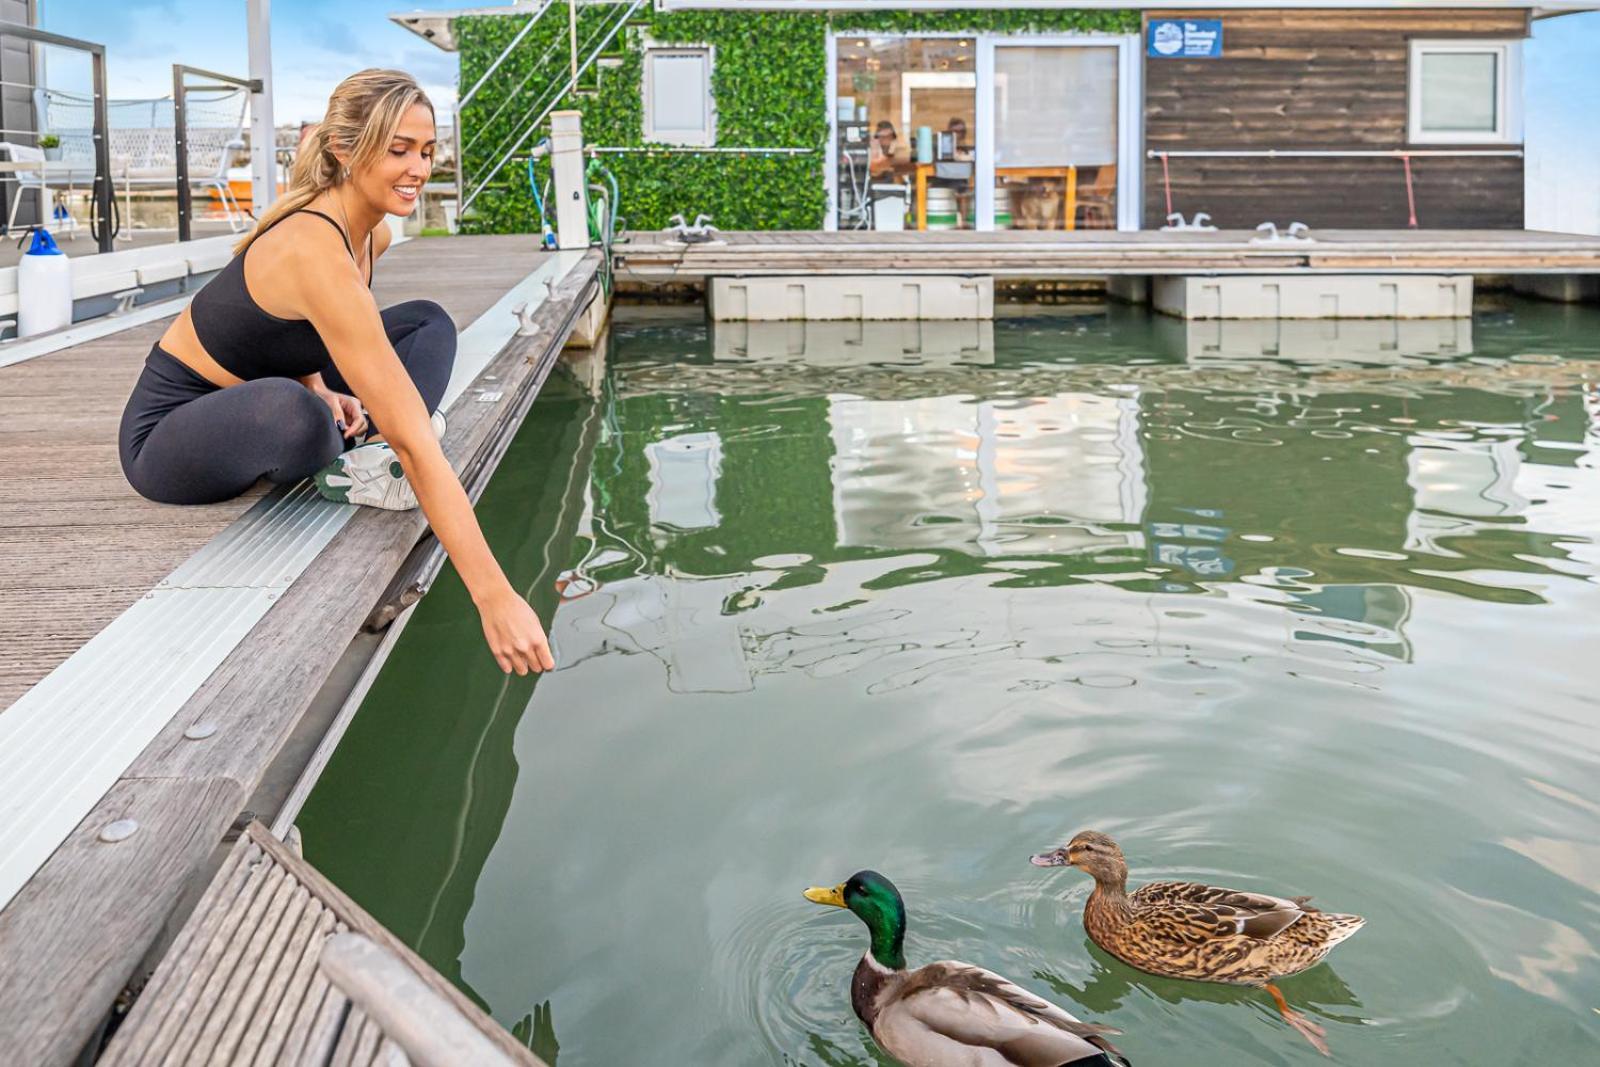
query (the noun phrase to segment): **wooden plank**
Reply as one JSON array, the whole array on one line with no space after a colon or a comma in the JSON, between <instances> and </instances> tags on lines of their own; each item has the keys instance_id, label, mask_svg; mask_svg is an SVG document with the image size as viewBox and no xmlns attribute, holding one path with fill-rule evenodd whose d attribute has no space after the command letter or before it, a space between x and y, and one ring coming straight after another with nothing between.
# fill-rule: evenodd
<instances>
[{"instance_id":1,"label":"wooden plank","mask_svg":"<svg viewBox=\"0 0 1600 1067\"><path fill-rule=\"evenodd\" d=\"M124 779L211 783L219 793L174 793L162 815L169 819L144 839L178 836L172 857L128 852L131 869L84 879L74 859L88 847L83 835L97 830L122 794L115 788L0 916L0 957L8 961L0 986L0 1047L24 1050L26 1062L44 1067L70 1062L157 933L166 910L204 859L180 847L188 839L216 842L229 825L426 525L421 513L361 509L130 768ZM539 387L558 355L567 330L592 294L600 253L594 252L562 282L536 314L541 328L533 338L515 338L488 366L506 394L496 403L470 403L452 418L444 450L458 470L495 445L502 416ZM12 976L61 974L52 998L42 1006L33 986ZM218 728L202 743L183 739L183 731L201 719ZM123 885L138 884L146 894L142 907L122 898ZM307 1041L321 1041L330 1009L325 1003ZM334 582L345 594L332 603L320 593ZM61 906L62 896L73 896L72 907Z\"/></svg>"},{"instance_id":2,"label":"wooden plank","mask_svg":"<svg viewBox=\"0 0 1600 1067\"><path fill-rule=\"evenodd\" d=\"M221 778L125 780L118 783L0 915L0 1038L10 1062L39 1066L69 1063L96 1029L145 947L166 919L189 875L205 863L220 837L214 825L197 822L194 811L237 811L248 795L238 782ZM140 829L127 839L110 845L97 839L101 829L118 819L136 819ZM138 945L113 943L121 931L145 932ZM117 913L108 923L108 902Z\"/></svg>"},{"instance_id":3,"label":"wooden plank","mask_svg":"<svg viewBox=\"0 0 1600 1067\"><path fill-rule=\"evenodd\" d=\"M0 485L0 643L16 634L48 633L51 639L8 648L0 674L0 710L6 707L243 512L263 493L260 487L223 504L181 508L147 502L134 493L121 473L116 440L122 409L150 349L171 320L162 319L0 370L0 454L7 456ZM532 269L539 248L537 235L414 240L393 248L377 263L374 296L383 304L428 297L441 304L458 323L469 323Z\"/></svg>"},{"instance_id":4,"label":"wooden plank","mask_svg":"<svg viewBox=\"0 0 1600 1067\"><path fill-rule=\"evenodd\" d=\"M461 1062L541 1067L540 1061L460 992L260 825L252 822L232 852L100 1063L105 1067L133 1067L143 1064L243 1067L253 1064L325 1062L329 1049L334 1063L364 1064L395 1060L393 1042L416 1049L424 1063ZM465 1059L445 1061L434 1055L447 1047L473 1051ZM272 980L292 971L287 983Z\"/></svg>"},{"instance_id":5,"label":"wooden plank","mask_svg":"<svg viewBox=\"0 0 1600 1067\"><path fill-rule=\"evenodd\" d=\"M1352 149L1404 149L1408 143L1409 41L1413 37L1519 39L1528 36L1527 10L1288 10L1151 11L1146 18L1219 18L1225 23L1223 56L1205 60L1149 60L1144 64L1145 142L1151 150ZM1350 159L1170 159L1173 208L1187 214L1205 210L1219 226L1252 226L1263 219L1301 220L1314 227L1406 225L1409 215L1403 170L1398 160ZM1416 195L1431 228L1521 227L1523 216L1523 163L1520 157L1417 159ZM1167 211L1160 159L1144 162L1144 225L1161 226Z\"/></svg>"},{"instance_id":6,"label":"wooden plank","mask_svg":"<svg viewBox=\"0 0 1600 1067\"><path fill-rule=\"evenodd\" d=\"M408 1051L420 1067L449 1067L468 1062L476 1067L517 1067L517 1062L505 1057L472 1018L463 1017L455 1007L437 996L408 964L360 934L346 933L325 944L321 963L331 980L374 1025L375 1034L387 1036ZM352 1063L367 1064L375 1057L379 1039L356 1044Z\"/></svg>"}]
</instances>

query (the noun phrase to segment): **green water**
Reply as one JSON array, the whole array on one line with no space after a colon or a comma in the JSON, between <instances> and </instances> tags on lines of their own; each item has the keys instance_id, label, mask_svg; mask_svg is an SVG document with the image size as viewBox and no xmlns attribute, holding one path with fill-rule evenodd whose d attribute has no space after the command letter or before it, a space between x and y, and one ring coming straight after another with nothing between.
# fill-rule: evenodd
<instances>
[{"instance_id":1,"label":"green water","mask_svg":"<svg viewBox=\"0 0 1600 1067\"><path fill-rule=\"evenodd\" d=\"M1091 947L1080 924L1087 878L1030 867L1029 854L1093 827L1120 838L1138 881L1177 877L1294 895L1369 919L1325 964L1283 984L1290 1001L1325 1024L1336 1062L1356 1064L1570 1064L1600 1056L1600 471L1600 313L1517 301L1462 323L1177 324L1121 308L953 327L623 325L614 332L599 398L553 380L479 508L492 544L550 624L560 669L541 680L501 678L453 572L424 601L302 816L308 856L410 944L559 1066L879 1063L846 993L866 932L850 915L806 904L800 891L872 866L897 881L910 907L909 963L954 957L996 969L1085 1018L1123 1028L1119 1043L1137 1065L1323 1063L1257 992L1146 977Z\"/></svg>"}]
</instances>

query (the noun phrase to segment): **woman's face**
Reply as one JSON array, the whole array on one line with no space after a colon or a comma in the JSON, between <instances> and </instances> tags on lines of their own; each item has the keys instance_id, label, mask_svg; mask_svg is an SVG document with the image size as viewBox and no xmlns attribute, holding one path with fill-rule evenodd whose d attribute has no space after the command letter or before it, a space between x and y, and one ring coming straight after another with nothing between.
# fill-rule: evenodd
<instances>
[{"instance_id":1,"label":"woman's face","mask_svg":"<svg viewBox=\"0 0 1600 1067\"><path fill-rule=\"evenodd\" d=\"M435 151L436 137L433 112L425 105L417 103L405 112L384 155L369 167L352 175L353 182L363 197L386 213L398 216L409 216L415 209L422 186L431 173Z\"/></svg>"}]
</instances>

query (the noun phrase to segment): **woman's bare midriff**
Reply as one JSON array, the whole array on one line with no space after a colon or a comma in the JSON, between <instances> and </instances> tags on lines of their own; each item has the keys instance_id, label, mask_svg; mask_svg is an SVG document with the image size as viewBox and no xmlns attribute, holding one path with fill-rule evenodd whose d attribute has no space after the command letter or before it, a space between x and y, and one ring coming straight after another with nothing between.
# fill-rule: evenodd
<instances>
[{"instance_id":1,"label":"woman's bare midriff","mask_svg":"<svg viewBox=\"0 0 1600 1067\"><path fill-rule=\"evenodd\" d=\"M208 354L201 345L194 329L189 309L186 307L162 336L159 342L160 347L208 382L221 388L242 384L243 379L227 371Z\"/></svg>"}]
</instances>

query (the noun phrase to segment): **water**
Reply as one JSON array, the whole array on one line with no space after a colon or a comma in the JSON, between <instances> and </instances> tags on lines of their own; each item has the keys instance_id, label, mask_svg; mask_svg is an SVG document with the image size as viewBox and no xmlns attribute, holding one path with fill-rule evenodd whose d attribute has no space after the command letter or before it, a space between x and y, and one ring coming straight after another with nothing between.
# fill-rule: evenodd
<instances>
[{"instance_id":1,"label":"water","mask_svg":"<svg viewBox=\"0 0 1600 1067\"><path fill-rule=\"evenodd\" d=\"M799 892L872 866L897 881L910 907L909 962L957 957L996 969L1086 1018L1120 1027L1134 1062L1225 1066L1322 1062L1257 992L1145 977L1090 946L1080 923L1087 878L1029 867L1028 855L1092 826L1120 838L1138 881L1178 877L1295 895L1368 917L1368 926L1320 967L1283 983L1290 1001L1322 1022L1338 1062L1427 1065L1595 1062L1600 1041L1600 744L1595 618L1600 617L1600 313L1515 302L1465 323L1177 324L1123 309L950 327L633 325L616 331L600 401L557 383L539 403L479 510L496 550L548 620L561 669L538 681L500 678L453 572L425 600L302 817L308 856L421 953L558 1065L881 1063L848 1006L847 985L866 932L849 914L805 904Z\"/></svg>"}]
</instances>

